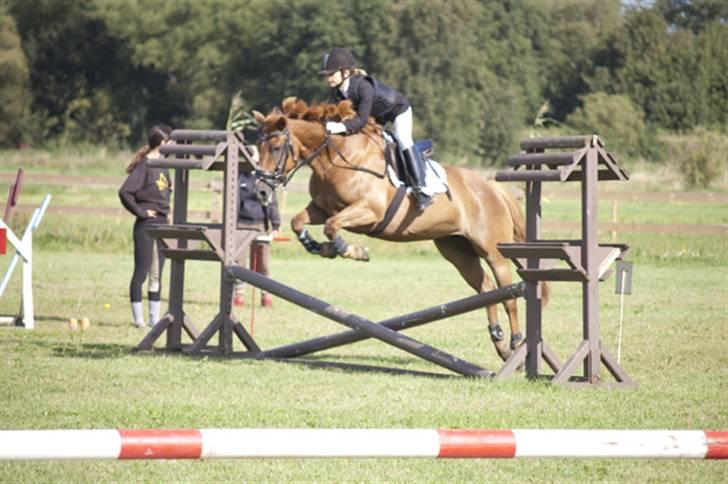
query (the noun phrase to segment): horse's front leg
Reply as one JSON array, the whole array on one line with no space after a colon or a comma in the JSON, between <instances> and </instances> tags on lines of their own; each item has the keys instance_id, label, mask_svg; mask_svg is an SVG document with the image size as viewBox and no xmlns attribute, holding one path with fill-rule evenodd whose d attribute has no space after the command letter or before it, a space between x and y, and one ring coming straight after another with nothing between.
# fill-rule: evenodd
<instances>
[{"instance_id":1,"label":"horse's front leg","mask_svg":"<svg viewBox=\"0 0 728 484\"><path fill-rule=\"evenodd\" d=\"M305 209L294 216L291 221L291 227L296 236L299 241L309 253L317 255L322 255L322 245L312 237L305 227L307 225L322 225L326 220L328 216L325 212L311 201Z\"/></svg>"},{"instance_id":2,"label":"horse's front leg","mask_svg":"<svg viewBox=\"0 0 728 484\"><path fill-rule=\"evenodd\" d=\"M368 205L364 200L351 205L335 215L327 219L324 228L324 233L331 241L322 245L322 255L329 254L338 255L345 258L349 258L362 261L368 261L369 257L368 248L349 244L337 233L342 229L348 229L361 227L375 224L380 218Z\"/></svg>"}]
</instances>

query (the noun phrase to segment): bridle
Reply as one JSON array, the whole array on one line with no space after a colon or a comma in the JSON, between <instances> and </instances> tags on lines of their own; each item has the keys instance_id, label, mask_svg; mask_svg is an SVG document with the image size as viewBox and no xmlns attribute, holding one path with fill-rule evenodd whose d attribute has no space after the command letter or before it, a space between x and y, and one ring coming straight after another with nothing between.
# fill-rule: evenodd
<instances>
[{"instance_id":1,"label":"bridle","mask_svg":"<svg viewBox=\"0 0 728 484\"><path fill-rule=\"evenodd\" d=\"M272 172L256 169L255 174L256 178L274 190L281 186L285 187L301 167L308 165L331 145L339 157L348 164L350 164L339 148L336 144L331 144L331 137L327 132L324 141L305 158L295 158L295 154L290 131L287 127L282 130L277 130L266 134L261 133L258 143L262 144L275 137L281 136L285 136L285 142L276 162L275 168ZM378 173L367 168L352 166L350 169L371 174L379 178L384 178L385 173ZM286 175L285 168L286 162L289 156L293 157L296 163L293 169Z\"/></svg>"},{"instance_id":2,"label":"bridle","mask_svg":"<svg viewBox=\"0 0 728 484\"><path fill-rule=\"evenodd\" d=\"M285 136L285 142L276 162L275 170L271 172L258 169L255 170L255 176L261 181L270 187L274 190L280 186L285 187L299 169L304 166L308 165L324 151L330 145L330 136L327 134L322 144L318 147L308 156L304 158L295 158L290 130L287 128L271 132L266 134L262 134L258 142L262 144L275 137L281 136ZM296 163L293 169L286 175L285 168L286 162L289 156L294 157Z\"/></svg>"}]
</instances>

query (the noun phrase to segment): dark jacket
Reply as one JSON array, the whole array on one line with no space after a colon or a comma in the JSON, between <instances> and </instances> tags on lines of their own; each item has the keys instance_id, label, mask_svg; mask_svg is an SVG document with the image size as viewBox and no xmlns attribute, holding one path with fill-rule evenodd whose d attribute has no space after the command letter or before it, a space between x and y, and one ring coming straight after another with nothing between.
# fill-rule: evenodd
<instances>
[{"instance_id":1,"label":"dark jacket","mask_svg":"<svg viewBox=\"0 0 728 484\"><path fill-rule=\"evenodd\" d=\"M149 218L146 211L150 209L156 211L159 215L167 216L170 206L170 196L172 189L172 184L168 169L147 166L146 159L139 161L123 183L119 190L119 197L123 206L136 217L144 219Z\"/></svg>"},{"instance_id":2,"label":"dark jacket","mask_svg":"<svg viewBox=\"0 0 728 484\"><path fill-rule=\"evenodd\" d=\"M264 207L258 198L256 187L256 178L252 172L241 172L239 179L239 203L238 222L244 224L256 224L263 223L266 230L278 230L280 227L280 217L276 197L274 192L271 202Z\"/></svg>"},{"instance_id":3,"label":"dark jacket","mask_svg":"<svg viewBox=\"0 0 728 484\"><path fill-rule=\"evenodd\" d=\"M356 133L365 127L370 115L381 125L391 122L400 114L407 110L410 106L408 99L402 94L389 86L376 80L369 76L355 75L350 78L346 98L337 87L334 91L332 98L338 101L346 99L351 100L357 113L355 117L344 122L348 133Z\"/></svg>"}]
</instances>

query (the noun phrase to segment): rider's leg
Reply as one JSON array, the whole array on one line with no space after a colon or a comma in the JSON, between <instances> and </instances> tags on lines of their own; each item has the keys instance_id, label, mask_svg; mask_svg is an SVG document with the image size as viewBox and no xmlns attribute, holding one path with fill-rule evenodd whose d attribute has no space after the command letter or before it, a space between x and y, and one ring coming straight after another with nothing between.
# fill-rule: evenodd
<instances>
[{"instance_id":1,"label":"rider's leg","mask_svg":"<svg viewBox=\"0 0 728 484\"><path fill-rule=\"evenodd\" d=\"M408 108L407 110L396 117L393 123L394 130L401 144L412 186L416 193L418 210L423 211L433 203L431 195L425 192L425 163L421 153L414 145L412 134L412 109Z\"/></svg>"}]
</instances>

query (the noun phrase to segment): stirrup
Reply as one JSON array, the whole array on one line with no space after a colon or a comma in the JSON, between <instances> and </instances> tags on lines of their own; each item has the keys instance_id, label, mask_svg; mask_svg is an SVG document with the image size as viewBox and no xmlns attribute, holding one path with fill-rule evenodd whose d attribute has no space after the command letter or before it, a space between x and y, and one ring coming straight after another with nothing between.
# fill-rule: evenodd
<instances>
[{"instance_id":1,"label":"stirrup","mask_svg":"<svg viewBox=\"0 0 728 484\"><path fill-rule=\"evenodd\" d=\"M417 200L417 209L420 213L424 211L430 206L434 203L434 198L421 192L417 192L416 196Z\"/></svg>"}]
</instances>

